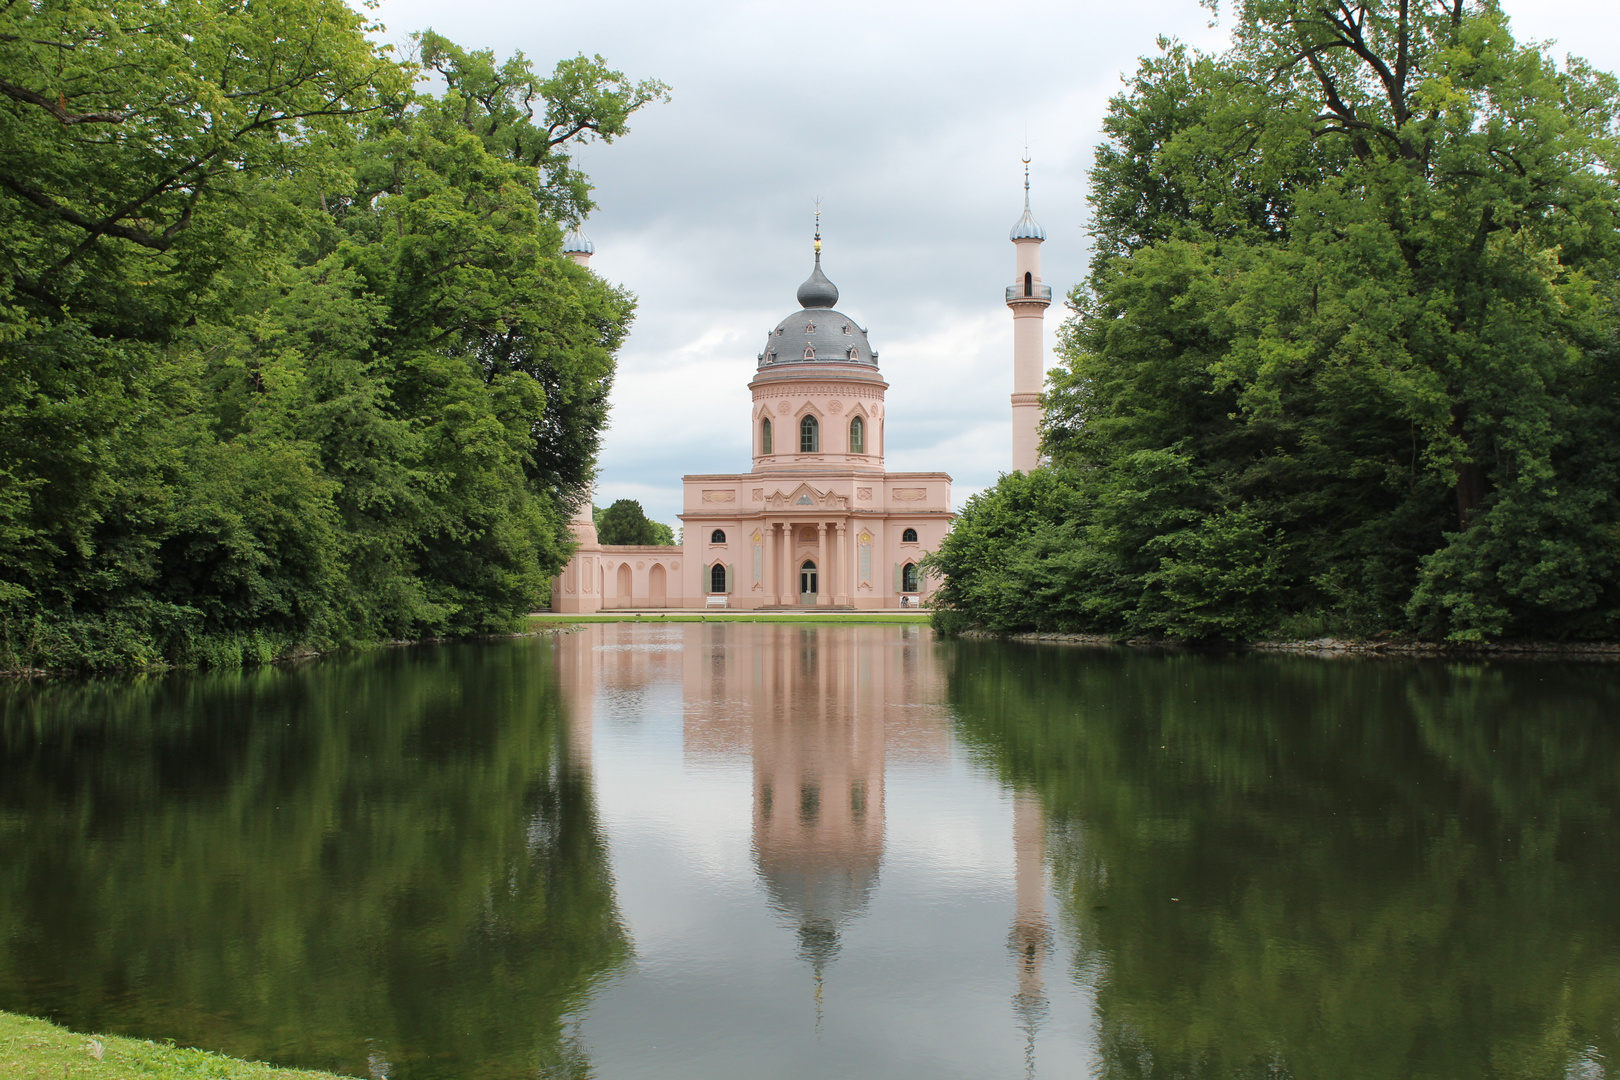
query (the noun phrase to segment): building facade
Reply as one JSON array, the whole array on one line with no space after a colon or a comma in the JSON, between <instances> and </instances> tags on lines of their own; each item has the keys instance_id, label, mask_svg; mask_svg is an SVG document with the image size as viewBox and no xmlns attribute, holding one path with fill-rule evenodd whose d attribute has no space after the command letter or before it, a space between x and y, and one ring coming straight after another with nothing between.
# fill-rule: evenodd
<instances>
[{"instance_id":1,"label":"building facade","mask_svg":"<svg viewBox=\"0 0 1620 1080\"><path fill-rule=\"evenodd\" d=\"M683 478L686 594L695 597L724 596L732 608L807 607L895 608L921 603L932 590L920 560L937 546L950 526L950 476L942 472L888 472L885 467L887 389L865 328L835 308L840 293L823 272L818 227L811 275L796 291L800 309L788 315L768 335L749 386L752 470L737 474L690 475Z\"/></svg>"},{"instance_id":2,"label":"building facade","mask_svg":"<svg viewBox=\"0 0 1620 1080\"><path fill-rule=\"evenodd\" d=\"M769 333L750 382L752 469L744 473L683 476L683 547L618 549L598 544L587 506L571 525L580 546L553 586L553 611L584 612L606 608L787 607L898 608L923 604L933 589L920 561L941 542L950 525L950 476L942 472L890 472L885 469L886 418L884 381L864 327L835 308L840 293L822 271L820 229L816 230L813 273L797 290L799 306Z\"/></svg>"},{"instance_id":3,"label":"building facade","mask_svg":"<svg viewBox=\"0 0 1620 1080\"><path fill-rule=\"evenodd\" d=\"M885 382L865 328L835 308L840 293L822 271L819 224L815 235L813 272L796 292L800 307L770 331L750 382L752 469L745 473L683 476L682 547L615 547L598 544L588 503L570 525L580 547L553 586L552 610L574 613L610 608L799 607L895 608L923 603L934 589L920 565L950 528L950 476L942 472L888 472L885 466L886 429ZM1044 316L1053 292L1042 280L1040 249L1047 235L1031 213L1026 158L1024 211L1008 235L1016 250L1014 282L1004 292L1014 320L1011 469L1028 473L1039 466L1040 397L1044 382ZM577 231L563 245L567 256L587 266L595 246Z\"/></svg>"}]
</instances>

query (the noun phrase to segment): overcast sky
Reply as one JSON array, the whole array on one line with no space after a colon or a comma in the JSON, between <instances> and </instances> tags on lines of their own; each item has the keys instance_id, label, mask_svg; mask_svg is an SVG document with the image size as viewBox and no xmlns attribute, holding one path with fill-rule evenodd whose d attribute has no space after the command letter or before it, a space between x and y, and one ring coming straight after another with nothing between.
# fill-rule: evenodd
<instances>
[{"instance_id":1,"label":"overcast sky","mask_svg":"<svg viewBox=\"0 0 1620 1080\"><path fill-rule=\"evenodd\" d=\"M749 381L768 330L796 307L795 288L809 274L813 199L823 199L824 269L842 292L838 308L868 328L889 385L888 465L891 470L944 470L953 475L956 506L1009 467L1012 321L1001 294L1012 279L1014 253L1006 233L1022 211L1022 157L1026 132L1033 163L1033 210L1049 235L1042 251L1044 278L1062 296L1087 268L1085 178L1108 98L1161 34L1218 49L1226 33L1195 0L968 3L959 0L792 3L740 0L517 2L510 0L383 0L378 11L390 41L429 26L467 47L524 52L543 70L576 53L599 54L632 78L657 77L672 86L672 101L639 112L627 137L576 155L595 183L598 207L585 229L597 246L592 268L640 297L636 325L621 357L595 502L636 497L653 518L678 525L681 475L749 469ZM1504 4L1519 37L1548 40L1609 70L1620 69L1620 4L1610 0L1512 0ZM1048 365L1053 334L1066 313L1057 303L1047 314Z\"/></svg>"}]
</instances>

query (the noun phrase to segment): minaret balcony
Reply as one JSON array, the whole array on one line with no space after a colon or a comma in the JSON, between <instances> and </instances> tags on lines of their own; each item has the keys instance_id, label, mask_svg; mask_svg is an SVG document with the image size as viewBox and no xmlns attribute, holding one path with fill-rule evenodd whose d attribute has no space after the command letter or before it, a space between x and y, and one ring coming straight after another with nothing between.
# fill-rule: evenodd
<instances>
[{"instance_id":1,"label":"minaret balcony","mask_svg":"<svg viewBox=\"0 0 1620 1080\"><path fill-rule=\"evenodd\" d=\"M1050 303L1052 298L1052 288L1048 285L1041 284L1028 287L1028 292L1024 285L1013 285L1006 288L1006 302L1010 304L1020 301Z\"/></svg>"}]
</instances>

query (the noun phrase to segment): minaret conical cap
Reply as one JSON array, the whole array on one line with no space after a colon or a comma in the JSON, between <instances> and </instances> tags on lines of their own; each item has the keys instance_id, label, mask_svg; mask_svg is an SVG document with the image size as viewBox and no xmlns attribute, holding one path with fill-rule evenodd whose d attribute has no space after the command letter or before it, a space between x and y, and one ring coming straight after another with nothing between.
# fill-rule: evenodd
<instances>
[{"instance_id":1,"label":"minaret conical cap","mask_svg":"<svg viewBox=\"0 0 1620 1080\"><path fill-rule=\"evenodd\" d=\"M574 228L565 239L561 250L563 254L582 254L589 255L594 254L594 243L578 228Z\"/></svg>"},{"instance_id":2,"label":"minaret conical cap","mask_svg":"<svg viewBox=\"0 0 1620 1080\"><path fill-rule=\"evenodd\" d=\"M838 289L824 274L820 266L821 239L819 233L819 210L816 216L816 225L814 241L814 266L812 274L797 290L797 298L802 308L834 308L840 295Z\"/></svg>"},{"instance_id":3,"label":"minaret conical cap","mask_svg":"<svg viewBox=\"0 0 1620 1080\"><path fill-rule=\"evenodd\" d=\"M1032 239L1043 242L1047 238L1045 230L1033 219L1029 199L1030 182L1029 177L1029 160L1025 159L1025 204L1023 214L1010 232L1009 239L1013 241Z\"/></svg>"}]
</instances>

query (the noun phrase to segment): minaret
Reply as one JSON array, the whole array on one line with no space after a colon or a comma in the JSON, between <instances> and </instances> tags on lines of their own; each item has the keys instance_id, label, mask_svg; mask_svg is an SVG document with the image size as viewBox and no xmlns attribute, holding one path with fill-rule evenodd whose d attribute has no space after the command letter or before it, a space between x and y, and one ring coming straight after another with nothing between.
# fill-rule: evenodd
<instances>
[{"instance_id":1,"label":"minaret","mask_svg":"<svg viewBox=\"0 0 1620 1080\"><path fill-rule=\"evenodd\" d=\"M578 265L588 267L590 258L594 253L594 243L577 227L568 236L565 240L562 249L562 253Z\"/></svg>"},{"instance_id":2,"label":"minaret","mask_svg":"<svg viewBox=\"0 0 1620 1080\"><path fill-rule=\"evenodd\" d=\"M1011 230L1010 237L1016 248L1016 281L1006 291L1006 302L1012 310L1014 321L1013 392L1011 396L1013 429L1012 442L1012 470L1030 472L1038 466L1039 430L1042 414L1039 399L1044 379L1044 312L1051 302L1051 287L1041 284L1040 247L1046 237L1045 231L1033 218L1029 203L1029 159L1025 157L1025 203L1023 215Z\"/></svg>"}]
</instances>

